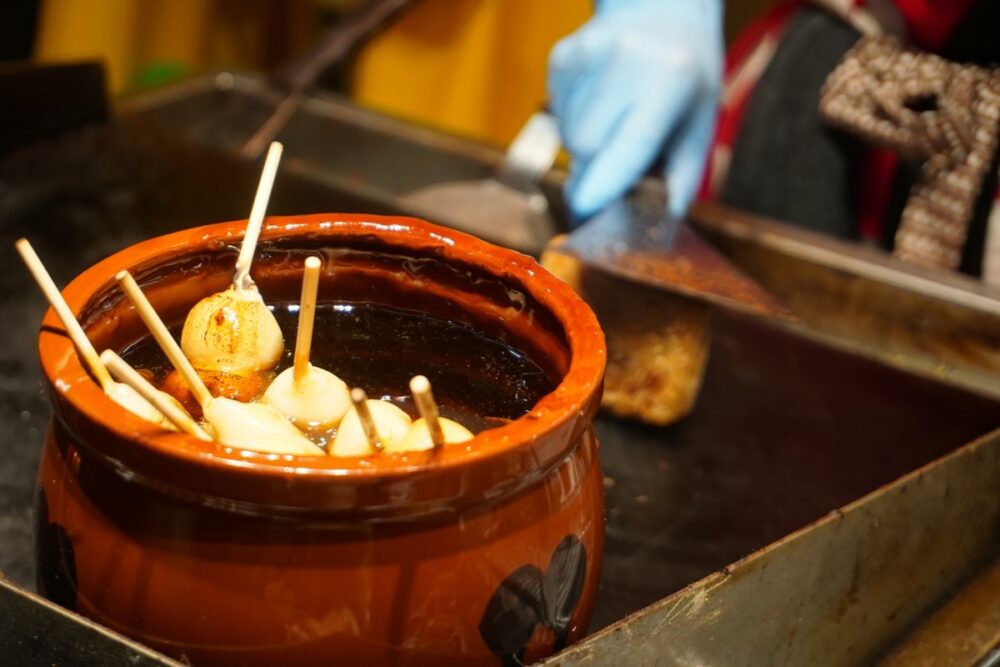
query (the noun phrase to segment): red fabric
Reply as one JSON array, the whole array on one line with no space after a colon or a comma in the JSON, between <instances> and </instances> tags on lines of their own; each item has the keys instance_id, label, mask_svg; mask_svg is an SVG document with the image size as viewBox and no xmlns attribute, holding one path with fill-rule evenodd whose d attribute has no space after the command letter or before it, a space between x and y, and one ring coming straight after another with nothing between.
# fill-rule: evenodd
<instances>
[{"instance_id":1,"label":"red fabric","mask_svg":"<svg viewBox=\"0 0 1000 667\"><path fill-rule=\"evenodd\" d=\"M878 242L881 239L893 185L899 163L899 157L891 151L874 147L868 147L860 166L861 174L858 204L858 232L862 238Z\"/></svg>"},{"instance_id":2,"label":"red fabric","mask_svg":"<svg viewBox=\"0 0 1000 667\"><path fill-rule=\"evenodd\" d=\"M725 74L727 80L733 73L734 69L740 65L752 52L757 45L761 41L770 33L776 30L780 30L794 11L804 4L804 0L786 0L756 19L742 32L737 36L732 45L728 47L726 55Z\"/></svg>"},{"instance_id":3,"label":"red fabric","mask_svg":"<svg viewBox=\"0 0 1000 667\"><path fill-rule=\"evenodd\" d=\"M924 49L936 52L941 50L946 45L951 34L961 20L971 9L976 0L894 0L895 5L905 21L912 41Z\"/></svg>"},{"instance_id":4,"label":"red fabric","mask_svg":"<svg viewBox=\"0 0 1000 667\"><path fill-rule=\"evenodd\" d=\"M804 0L787 0L757 19L741 33L727 50L724 77L727 82L752 54L757 45L770 35L779 35L795 10L804 4ZM745 109L753 89L751 84L741 96L729 99L721 106L716 125L713 146L721 145L731 148L735 142L740 128ZM710 199L714 194L711 189L712 161L714 157L710 154L708 168L705 169L698 195L698 199Z\"/></svg>"}]
</instances>

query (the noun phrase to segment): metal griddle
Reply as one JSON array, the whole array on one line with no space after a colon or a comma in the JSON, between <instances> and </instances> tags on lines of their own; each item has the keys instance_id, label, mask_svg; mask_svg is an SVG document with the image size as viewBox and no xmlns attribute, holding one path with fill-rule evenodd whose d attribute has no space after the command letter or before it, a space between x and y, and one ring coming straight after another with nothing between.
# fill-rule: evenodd
<instances>
[{"instance_id":1,"label":"metal griddle","mask_svg":"<svg viewBox=\"0 0 1000 667\"><path fill-rule=\"evenodd\" d=\"M1000 402L987 394L901 370L862 351L820 340L803 327L717 310L710 362L695 413L673 427L662 429L598 417L607 500L607 545L593 630L615 622L999 426ZM27 233L61 284L107 254L151 235L243 215L258 170L238 157L241 142L267 112L266 89L254 80L222 73L126 104L118 119L32 145L0 158L0 248L8 268L0 276L8 329L7 345L0 349L0 422L4 431L5 455L0 463L0 568L13 583L33 587L30 517L35 469L49 409L40 390L34 338L44 305L15 259L12 240ZM276 215L330 210L399 213L398 195L434 181L484 177L496 169L499 152L368 113L334 98L310 98L281 135L287 154L270 209ZM0 615L20 612L23 601L0 595ZM553 173L543 185L557 202L561 176ZM39 657L25 651L15 654L24 665ZM0 638L0 656L13 649Z\"/></svg>"}]
</instances>

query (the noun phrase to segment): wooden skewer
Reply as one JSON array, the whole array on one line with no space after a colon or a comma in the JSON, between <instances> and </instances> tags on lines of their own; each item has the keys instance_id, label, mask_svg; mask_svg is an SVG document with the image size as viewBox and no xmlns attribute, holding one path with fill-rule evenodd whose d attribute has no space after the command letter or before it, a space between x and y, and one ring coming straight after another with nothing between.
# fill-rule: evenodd
<instances>
[{"instance_id":1,"label":"wooden skewer","mask_svg":"<svg viewBox=\"0 0 1000 667\"><path fill-rule=\"evenodd\" d=\"M189 386L199 404L203 407L213 399L210 392L167 328L134 279L128 271L120 271L116 276L117 281L133 304L140 316L167 357Z\"/></svg>"},{"instance_id":2,"label":"wooden skewer","mask_svg":"<svg viewBox=\"0 0 1000 667\"><path fill-rule=\"evenodd\" d=\"M36 282L58 316L81 357L103 389L107 391L109 384L113 381L108 371L100 360L96 350L30 244L25 238L21 238L14 244Z\"/></svg>"},{"instance_id":3,"label":"wooden skewer","mask_svg":"<svg viewBox=\"0 0 1000 667\"><path fill-rule=\"evenodd\" d=\"M439 409L433 397L430 382L425 376L419 375L412 378L410 382L410 389L419 413L427 425L430 436L435 448L442 447L445 443L445 436L440 421Z\"/></svg>"},{"instance_id":4,"label":"wooden skewer","mask_svg":"<svg viewBox=\"0 0 1000 667\"><path fill-rule=\"evenodd\" d=\"M305 262L296 343L294 355L293 378L296 383L304 379L308 372L318 292L318 285L321 262L318 257L309 257Z\"/></svg>"},{"instance_id":5,"label":"wooden skewer","mask_svg":"<svg viewBox=\"0 0 1000 667\"><path fill-rule=\"evenodd\" d=\"M350 391L350 396L356 410L366 438L370 446L377 451L383 451L383 446L378 435L375 423L367 404L367 396L363 389L355 388Z\"/></svg>"},{"instance_id":6,"label":"wooden skewer","mask_svg":"<svg viewBox=\"0 0 1000 667\"><path fill-rule=\"evenodd\" d=\"M238 289L252 289L253 283L249 274L259 236L284 146L280 142L274 141L270 145L265 161L236 265L236 269L233 284Z\"/></svg>"},{"instance_id":7,"label":"wooden skewer","mask_svg":"<svg viewBox=\"0 0 1000 667\"><path fill-rule=\"evenodd\" d=\"M111 350L106 350L99 355L101 360L119 381L130 386L167 418L180 430L205 441L212 441L211 437L188 413L173 402L167 399L165 394L157 389L131 366Z\"/></svg>"}]
</instances>

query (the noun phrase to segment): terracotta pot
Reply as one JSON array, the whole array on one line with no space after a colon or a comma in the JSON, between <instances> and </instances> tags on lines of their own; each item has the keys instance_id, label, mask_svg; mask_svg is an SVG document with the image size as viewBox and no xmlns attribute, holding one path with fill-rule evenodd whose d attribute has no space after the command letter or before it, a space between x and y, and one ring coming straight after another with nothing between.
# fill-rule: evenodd
<instances>
[{"instance_id":1,"label":"terracotta pot","mask_svg":"<svg viewBox=\"0 0 1000 667\"><path fill-rule=\"evenodd\" d=\"M237 450L158 430L112 403L88 376L52 311L47 312L38 339L55 415L44 447L38 481L38 576L40 589L53 599L150 646L198 665L317 664L515 664L544 656L579 638L587 627L597 587L604 536L602 480L592 419L598 405L605 360L604 339L592 312L573 292L527 257L415 219L333 215L269 218L253 273L266 299L296 300L303 253L321 251L334 260L325 264L321 293L350 300L407 307L468 322L487 333L501 335L563 378L525 417L481 433L465 447L364 459L277 456ZM178 232L130 247L83 272L63 292L98 348L121 348L140 337L143 327L116 287L113 276L123 267L132 271L166 321L178 322L197 299L227 286L244 220Z\"/></svg>"}]
</instances>

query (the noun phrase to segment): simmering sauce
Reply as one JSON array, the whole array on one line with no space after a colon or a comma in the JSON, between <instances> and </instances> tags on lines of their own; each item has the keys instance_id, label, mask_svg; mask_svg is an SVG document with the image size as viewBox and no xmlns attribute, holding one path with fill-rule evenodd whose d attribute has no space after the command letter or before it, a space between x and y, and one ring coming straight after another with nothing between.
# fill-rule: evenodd
<instances>
[{"instance_id":1,"label":"simmering sauce","mask_svg":"<svg viewBox=\"0 0 1000 667\"><path fill-rule=\"evenodd\" d=\"M312 364L335 374L350 386L363 388L370 397L391 401L413 417L417 416L408 388L408 381L415 375L422 374L429 378L442 415L459 422L475 433L524 415L541 397L554 389L558 381L528 356L504 342L475 330L466 324L435 318L422 313L378 306L325 302L317 306L311 355ZM161 387L172 367L150 336L130 346L122 355L132 366L151 372L153 384ZM298 303L279 303L272 308L285 336L286 348L277 372L291 366L297 329ZM319 440L322 445L328 438L321 436Z\"/></svg>"}]
</instances>

